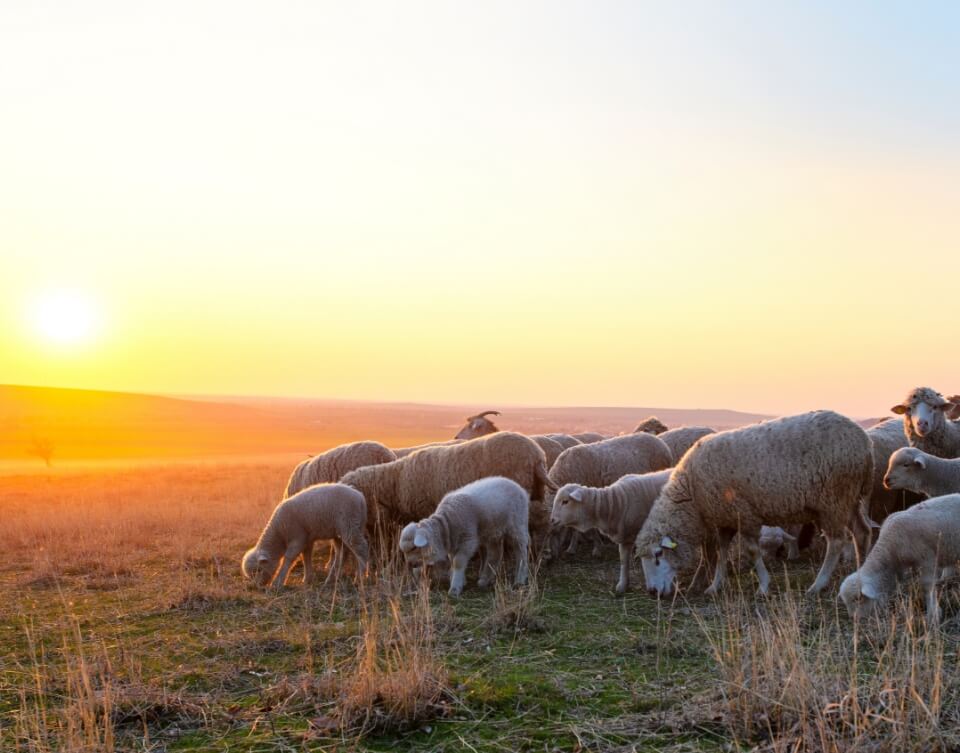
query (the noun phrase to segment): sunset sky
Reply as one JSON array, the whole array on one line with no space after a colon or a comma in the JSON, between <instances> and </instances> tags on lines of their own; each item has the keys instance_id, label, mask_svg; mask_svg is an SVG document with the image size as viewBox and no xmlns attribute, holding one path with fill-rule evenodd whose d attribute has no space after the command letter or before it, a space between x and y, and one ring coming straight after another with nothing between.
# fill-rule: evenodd
<instances>
[{"instance_id":1,"label":"sunset sky","mask_svg":"<svg viewBox=\"0 0 960 753\"><path fill-rule=\"evenodd\" d=\"M960 393L960 4L943 2L666 3L544 2L56 2L33 0L0 6L0 382L183 394L240 394L510 404L718 407L778 413L828 407L876 416L918 384Z\"/></svg>"}]
</instances>

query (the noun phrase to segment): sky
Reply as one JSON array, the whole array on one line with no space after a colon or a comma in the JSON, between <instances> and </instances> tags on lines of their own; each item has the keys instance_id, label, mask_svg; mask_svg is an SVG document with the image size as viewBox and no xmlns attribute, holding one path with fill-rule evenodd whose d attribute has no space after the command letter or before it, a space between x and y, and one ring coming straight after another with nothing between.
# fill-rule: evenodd
<instances>
[{"instance_id":1,"label":"sky","mask_svg":"<svg viewBox=\"0 0 960 753\"><path fill-rule=\"evenodd\" d=\"M455 2L58 1L0 4L0 382L180 394L236 394L518 405L625 405L729 408L782 414L826 407L864 416L882 414L915 385L960 393L957 286L960 257L960 5L944 2Z\"/></svg>"}]
</instances>

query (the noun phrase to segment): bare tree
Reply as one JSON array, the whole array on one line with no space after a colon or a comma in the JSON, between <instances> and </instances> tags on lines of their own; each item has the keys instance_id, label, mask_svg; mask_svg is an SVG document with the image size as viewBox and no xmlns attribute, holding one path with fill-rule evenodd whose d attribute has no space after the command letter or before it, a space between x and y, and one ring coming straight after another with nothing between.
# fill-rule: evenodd
<instances>
[{"instance_id":1,"label":"bare tree","mask_svg":"<svg viewBox=\"0 0 960 753\"><path fill-rule=\"evenodd\" d=\"M37 457L44 461L47 467L51 467L55 446L53 441L48 437L34 436L29 451L30 455Z\"/></svg>"}]
</instances>

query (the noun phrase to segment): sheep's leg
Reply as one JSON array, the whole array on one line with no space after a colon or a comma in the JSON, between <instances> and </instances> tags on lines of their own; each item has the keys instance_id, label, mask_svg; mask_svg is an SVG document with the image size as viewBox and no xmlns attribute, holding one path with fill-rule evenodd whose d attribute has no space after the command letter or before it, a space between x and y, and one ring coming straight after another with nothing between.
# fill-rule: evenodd
<instances>
[{"instance_id":1,"label":"sheep's leg","mask_svg":"<svg viewBox=\"0 0 960 753\"><path fill-rule=\"evenodd\" d=\"M572 555L576 555L578 548L583 536L578 530L571 530L569 543L565 551L566 554Z\"/></svg>"},{"instance_id":2,"label":"sheep's leg","mask_svg":"<svg viewBox=\"0 0 960 753\"><path fill-rule=\"evenodd\" d=\"M844 540L839 538L827 537L827 547L822 565L814 582L807 591L808 594L816 594L823 590L827 585L835 569L844 550L845 544Z\"/></svg>"},{"instance_id":3,"label":"sheep's leg","mask_svg":"<svg viewBox=\"0 0 960 753\"><path fill-rule=\"evenodd\" d=\"M273 586L278 589L282 588L285 584L287 575L290 569L304 549L304 545L302 541L296 541L288 545L284 555L284 560L278 573L273 582Z\"/></svg>"},{"instance_id":4,"label":"sheep's leg","mask_svg":"<svg viewBox=\"0 0 960 753\"><path fill-rule=\"evenodd\" d=\"M629 544L619 544L620 564L620 577L616 587L616 591L617 595L623 595L629 586L629 569L634 549L634 543L632 539Z\"/></svg>"},{"instance_id":5,"label":"sheep's leg","mask_svg":"<svg viewBox=\"0 0 960 753\"><path fill-rule=\"evenodd\" d=\"M800 555L799 552L799 548L797 540L795 538L787 541L787 549L786 558L788 561L798 559Z\"/></svg>"},{"instance_id":6,"label":"sheep's leg","mask_svg":"<svg viewBox=\"0 0 960 753\"><path fill-rule=\"evenodd\" d=\"M598 558L602 556L602 546L604 537L596 530L592 531L593 539L593 545L591 553L591 557Z\"/></svg>"},{"instance_id":7,"label":"sheep's leg","mask_svg":"<svg viewBox=\"0 0 960 753\"><path fill-rule=\"evenodd\" d=\"M364 536L358 536L349 540L343 540L343 546L338 548L340 563L342 567L343 553L343 549L349 549L356 561L357 565L356 577L358 582L366 577L369 559L369 546Z\"/></svg>"},{"instance_id":8,"label":"sheep's leg","mask_svg":"<svg viewBox=\"0 0 960 753\"><path fill-rule=\"evenodd\" d=\"M515 585L520 586L527 584L529 572L528 567L529 536L525 528L521 531L517 540L513 541L513 546L517 560L517 570L516 574Z\"/></svg>"},{"instance_id":9,"label":"sheep's leg","mask_svg":"<svg viewBox=\"0 0 960 753\"><path fill-rule=\"evenodd\" d=\"M314 542L310 541L306 545L303 551L304 583L306 585L312 584L315 578L315 575L313 567L313 556Z\"/></svg>"},{"instance_id":10,"label":"sheep's leg","mask_svg":"<svg viewBox=\"0 0 960 753\"><path fill-rule=\"evenodd\" d=\"M762 552L755 542L750 542L748 546L753 558L754 565L759 581L759 592L765 595L769 592L770 576L763 559Z\"/></svg>"},{"instance_id":11,"label":"sheep's leg","mask_svg":"<svg viewBox=\"0 0 960 753\"><path fill-rule=\"evenodd\" d=\"M945 580L953 577L957 574L957 570L956 566L947 566L942 569L940 576L940 581Z\"/></svg>"},{"instance_id":12,"label":"sheep's leg","mask_svg":"<svg viewBox=\"0 0 960 753\"><path fill-rule=\"evenodd\" d=\"M724 530L718 531L718 550L716 567L713 580L710 586L705 590L705 594L710 595L717 593L723 584L727 567L728 551L733 535L730 531Z\"/></svg>"},{"instance_id":13,"label":"sheep's leg","mask_svg":"<svg viewBox=\"0 0 960 753\"><path fill-rule=\"evenodd\" d=\"M920 582L926 593L926 616L930 626L938 626L940 622L941 616L936 590L937 576L937 569L935 563L933 566L922 569L920 575Z\"/></svg>"},{"instance_id":14,"label":"sheep's leg","mask_svg":"<svg viewBox=\"0 0 960 753\"><path fill-rule=\"evenodd\" d=\"M495 578L500 566L503 554L503 542L499 541L492 544L487 544L484 548L485 554L478 580L478 587L485 588L491 585Z\"/></svg>"},{"instance_id":15,"label":"sheep's leg","mask_svg":"<svg viewBox=\"0 0 960 753\"><path fill-rule=\"evenodd\" d=\"M450 577L450 584L448 592L451 596L458 596L461 594L465 584L465 571L470 558L463 556L462 552L454 556L451 564Z\"/></svg>"},{"instance_id":16,"label":"sheep's leg","mask_svg":"<svg viewBox=\"0 0 960 753\"><path fill-rule=\"evenodd\" d=\"M331 578L338 577L342 570L344 555L344 546L338 544L335 540L331 540L331 553L328 559L327 568L327 575L324 581L324 587L330 582Z\"/></svg>"}]
</instances>

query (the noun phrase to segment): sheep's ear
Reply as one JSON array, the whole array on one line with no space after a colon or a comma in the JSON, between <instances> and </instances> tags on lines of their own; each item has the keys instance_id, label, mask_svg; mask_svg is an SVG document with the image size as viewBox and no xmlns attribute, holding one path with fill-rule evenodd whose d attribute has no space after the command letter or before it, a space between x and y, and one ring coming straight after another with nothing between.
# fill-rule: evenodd
<instances>
[{"instance_id":1,"label":"sheep's ear","mask_svg":"<svg viewBox=\"0 0 960 753\"><path fill-rule=\"evenodd\" d=\"M878 598L878 594L874 586L867 582L861 581L860 588L861 595L868 598L876 600Z\"/></svg>"},{"instance_id":2,"label":"sheep's ear","mask_svg":"<svg viewBox=\"0 0 960 753\"><path fill-rule=\"evenodd\" d=\"M907 411L907 406L902 404L893 406L890 410L895 414L902 415Z\"/></svg>"},{"instance_id":3,"label":"sheep's ear","mask_svg":"<svg viewBox=\"0 0 960 753\"><path fill-rule=\"evenodd\" d=\"M583 491L580 489L573 489L569 494L570 498L574 499L575 501L582 502L583 500Z\"/></svg>"},{"instance_id":4,"label":"sheep's ear","mask_svg":"<svg viewBox=\"0 0 960 753\"><path fill-rule=\"evenodd\" d=\"M913 465L918 468L922 470L927 468L927 462L923 456L918 455L913 458Z\"/></svg>"},{"instance_id":5,"label":"sheep's ear","mask_svg":"<svg viewBox=\"0 0 960 753\"><path fill-rule=\"evenodd\" d=\"M421 548L427 546L428 542L427 538L423 530L418 528L415 535L414 540L414 547Z\"/></svg>"},{"instance_id":6,"label":"sheep's ear","mask_svg":"<svg viewBox=\"0 0 960 753\"><path fill-rule=\"evenodd\" d=\"M677 548L677 543L668 536L664 536L660 543L660 547L666 549L670 549L672 550Z\"/></svg>"}]
</instances>

